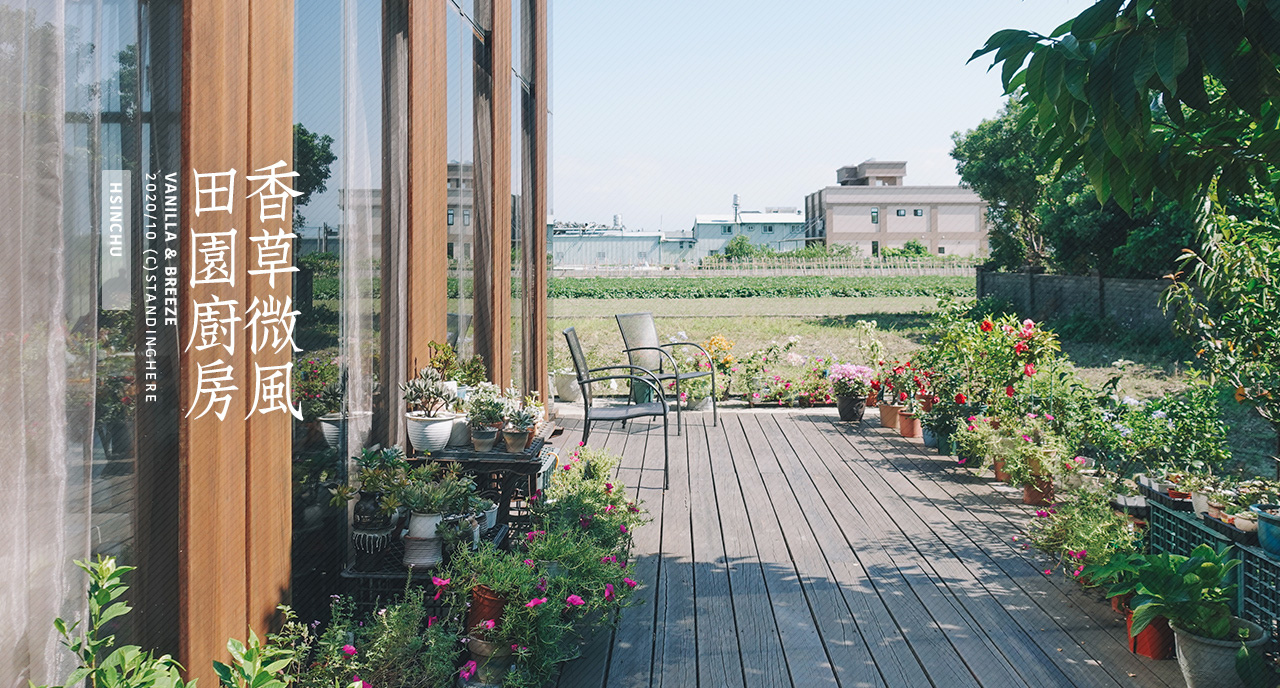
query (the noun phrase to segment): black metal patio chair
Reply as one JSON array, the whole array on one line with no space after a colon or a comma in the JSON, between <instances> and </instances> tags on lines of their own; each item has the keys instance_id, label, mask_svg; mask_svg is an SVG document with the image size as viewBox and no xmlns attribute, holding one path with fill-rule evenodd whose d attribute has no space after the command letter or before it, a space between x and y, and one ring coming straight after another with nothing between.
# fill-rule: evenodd
<instances>
[{"instance_id":1,"label":"black metal patio chair","mask_svg":"<svg viewBox=\"0 0 1280 688\"><path fill-rule=\"evenodd\" d=\"M710 396L713 414L713 426L718 425L718 412L716 402L715 368L709 353L701 345L685 341L664 343L660 342L652 312L621 314L615 316L621 333L630 364L651 370L660 383L673 382L677 409L677 433L682 434L681 401L680 382L711 375L711 392ZM691 371L680 371L675 357L670 350L678 347L692 347L701 352L712 365L707 369L698 369Z\"/></svg>"},{"instance_id":2,"label":"black metal patio chair","mask_svg":"<svg viewBox=\"0 0 1280 688\"><path fill-rule=\"evenodd\" d=\"M663 421L664 466L664 490L668 487L669 449L669 407L660 383L651 371L637 365L619 365L590 368L582 351L575 329L571 326L563 331L575 369L578 384L581 390L584 409L584 418L582 442L585 446L593 422L623 422L637 418L661 416ZM632 385L643 384L652 390L655 401L617 406L592 408L591 383L627 379ZM625 371L629 372L592 377L594 373Z\"/></svg>"}]
</instances>

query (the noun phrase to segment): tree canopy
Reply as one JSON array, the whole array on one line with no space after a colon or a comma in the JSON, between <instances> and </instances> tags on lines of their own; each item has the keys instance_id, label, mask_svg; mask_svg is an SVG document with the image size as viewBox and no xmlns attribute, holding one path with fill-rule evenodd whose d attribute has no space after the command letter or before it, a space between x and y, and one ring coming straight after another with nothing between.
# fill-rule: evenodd
<instances>
[{"instance_id":1,"label":"tree canopy","mask_svg":"<svg viewBox=\"0 0 1280 688\"><path fill-rule=\"evenodd\" d=\"M294 190L302 193L294 199L294 227L300 226L306 221L299 209L310 201L312 193L323 193L327 188L327 181L331 174L331 165L337 158L331 149L334 139L328 135L322 135L309 131L302 123L294 123L294 169L298 174L294 181Z\"/></svg>"},{"instance_id":2,"label":"tree canopy","mask_svg":"<svg viewBox=\"0 0 1280 688\"><path fill-rule=\"evenodd\" d=\"M1039 137L1037 153L1052 163L1060 160L1059 172L1082 165L1100 200L1112 198L1128 212L1136 201L1151 206L1158 202L1157 191L1190 209L1205 195L1251 197L1260 189L1276 190L1280 158L1280 3L1275 0L1100 0L1047 35L1013 28L995 32L970 60L993 52L1007 93L1016 93Z\"/></svg>"}]
</instances>

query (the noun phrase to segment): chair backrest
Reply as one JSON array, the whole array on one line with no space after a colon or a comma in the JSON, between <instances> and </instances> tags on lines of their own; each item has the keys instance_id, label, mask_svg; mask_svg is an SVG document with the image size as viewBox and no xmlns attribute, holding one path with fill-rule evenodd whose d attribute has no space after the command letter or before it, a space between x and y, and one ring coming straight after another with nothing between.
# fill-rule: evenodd
<instances>
[{"instance_id":1,"label":"chair backrest","mask_svg":"<svg viewBox=\"0 0 1280 688\"><path fill-rule=\"evenodd\" d=\"M578 381L582 392L584 403L587 407L591 407L590 384L583 382L591 377L588 372L589 366L584 355L574 327L569 327L562 331L567 343Z\"/></svg>"},{"instance_id":2,"label":"chair backrest","mask_svg":"<svg viewBox=\"0 0 1280 688\"><path fill-rule=\"evenodd\" d=\"M620 314L615 316L621 332L625 348L646 347L658 347L660 343L653 316L651 312ZM656 372L662 369L662 355L656 351L636 351L628 354L630 364Z\"/></svg>"}]
</instances>

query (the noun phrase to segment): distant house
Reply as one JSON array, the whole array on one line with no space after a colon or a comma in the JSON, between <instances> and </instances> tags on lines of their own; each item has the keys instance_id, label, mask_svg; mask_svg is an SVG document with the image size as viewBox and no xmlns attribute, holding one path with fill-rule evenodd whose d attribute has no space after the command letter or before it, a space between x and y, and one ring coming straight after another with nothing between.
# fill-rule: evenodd
<instances>
[{"instance_id":1,"label":"distant house","mask_svg":"<svg viewBox=\"0 0 1280 688\"><path fill-rule=\"evenodd\" d=\"M840 168L837 173L837 186L827 187L807 196L805 202L805 232L808 242L830 245L840 244L858 247L864 255L878 255L883 248L899 248L912 239L919 241L934 255L984 255L988 249L987 204L972 190L958 186L905 186L906 162L868 160L859 165Z\"/></svg>"},{"instance_id":2,"label":"distant house","mask_svg":"<svg viewBox=\"0 0 1280 688\"><path fill-rule=\"evenodd\" d=\"M549 235L547 244L553 267L560 268L605 267L635 267L664 264L661 254L662 233L657 231L627 230L616 218L614 225L556 222L548 228Z\"/></svg>"},{"instance_id":3,"label":"distant house","mask_svg":"<svg viewBox=\"0 0 1280 688\"><path fill-rule=\"evenodd\" d=\"M738 211L735 203L735 211L730 214L701 214L696 216L694 226L689 234L693 241L693 252L689 257L690 262L695 262L707 256L723 254L725 248L733 238L740 235L746 236L753 245L769 248L777 252L782 252L802 248L806 245L805 219L802 213L794 208L768 208L763 211Z\"/></svg>"}]
</instances>

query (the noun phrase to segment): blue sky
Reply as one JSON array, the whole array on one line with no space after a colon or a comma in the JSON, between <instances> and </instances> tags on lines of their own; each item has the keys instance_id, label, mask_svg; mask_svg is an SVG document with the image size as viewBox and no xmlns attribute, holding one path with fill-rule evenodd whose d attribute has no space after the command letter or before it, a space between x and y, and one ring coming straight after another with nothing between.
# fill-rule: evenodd
<instances>
[{"instance_id":1,"label":"blue sky","mask_svg":"<svg viewBox=\"0 0 1280 688\"><path fill-rule=\"evenodd\" d=\"M908 161L908 184L958 184L950 152L952 132L968 129L997 112L1003 100L997 72L987 73L988 59L964 63L991 33L1003 28L1023 28L1047 32L1092 3L1081 0L976 0L968 2L911 0L821 0L798 3L721 0L620 2L615 0L552 0L553 211L558 220L607 222L620 213L629 228L674 229L691 227L695 213L729 213L734 192L740 194L745 209L802 205L805 195L834 182L836 168L872 158Z\"/></svg>"}]
</instances>

